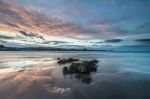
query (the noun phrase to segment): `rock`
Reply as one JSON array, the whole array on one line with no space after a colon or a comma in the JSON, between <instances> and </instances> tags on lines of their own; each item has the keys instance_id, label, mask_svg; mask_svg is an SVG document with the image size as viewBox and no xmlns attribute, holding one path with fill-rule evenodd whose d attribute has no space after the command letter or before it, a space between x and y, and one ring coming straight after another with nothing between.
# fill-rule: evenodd
<instances>
[{"instance_id":1,"label":"rock","mask_svg":"<svg viewBox=\"0 0 150 99\"><path fill-rule=\"evenodd\" d=\"M72 63L70 67L70 71L71 70L75 72L87 73L96 71L97 69L98 63L97 65L98 61L94 60L90 61L85 61L78 63Z\"/></svg>"},{"instance_id":2,"label":"rock","mask_svg":"<svg viewBox=\"0 0 150 99\"><path fill-rule=\"evenodd\" d=\"M65 74L72 76L70 77L75 76L75 78L82 82L82 83L86 84L90 84L91 83L93 79L92 80L92 76L90 76L91 72L96 72L97 71L98 61L96 60L93 60L89 61L85 61L70 63L72 64L68 67L63 67L63 74L67 75Z\"/></svg>"},{"instance_id":3,"label":"rock","mask_svg":"<svg viewBox=\"0 0 150 99\"><path fill-rule=\"evenodd\" d=\"M57 58L57 60L60 60L60 58Z\"/></svg>"},{"instance_id":4,"label":"rock","mask_svg":"<svg viewBox=\"0 0 150 99\"><path fill-rule=\"evenodd\" d=\"M79 59L69 58L68 59L62 58L64 59L56 58L58 59L57 63L60 64L72 63L73 62L79 61Z\"/></svg>"},{"instance_id":5,"label":"rock","mask_svg":"<svg viewBox=\"0 0 150 99\"><path fill-rule=\"evenodd\" d=\"M68 74L69 70L68 67L63 67L63 74Z\"/></svg>"},{"instance_id":6,"label":"rock","mask_svg":"<svg viewBox=\"0 0 150 99\"><path fill-rule=\"evenodd\" d=\"M63 73L66 74L79 73L85 73L96 72L98 64L98 61L97 60L93 60L91 61L84 61L76 63L72 63L69 68L65 67L63 69Z\"/></svg>"}]
</instances>

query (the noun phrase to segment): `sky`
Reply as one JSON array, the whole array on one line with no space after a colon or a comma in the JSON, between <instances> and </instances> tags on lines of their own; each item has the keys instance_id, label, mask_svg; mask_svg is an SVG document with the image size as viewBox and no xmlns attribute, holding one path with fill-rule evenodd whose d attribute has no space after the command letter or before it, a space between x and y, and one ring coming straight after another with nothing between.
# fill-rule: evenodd
<instances>
[{"instance_id":1,"label":"sky","mask_svg":"<svg viewBox=\"0 0 150 99\"><path fill-rule=\"evenodd\" d=\"M93 47L99 47L107 45L115 46L130 45L149 45L150 43L150 0L0 0L0 45L20 47L33 47L37 46L37 47L41 46L52 47L64 47L77 48L86 47L84 48Z\"/></svg>"}]
</instances>

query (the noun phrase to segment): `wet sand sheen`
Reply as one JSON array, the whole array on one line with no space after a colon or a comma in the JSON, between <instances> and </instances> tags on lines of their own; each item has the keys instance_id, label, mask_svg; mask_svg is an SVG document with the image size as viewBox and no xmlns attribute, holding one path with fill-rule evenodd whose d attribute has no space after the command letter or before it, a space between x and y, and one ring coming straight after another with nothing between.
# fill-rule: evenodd
<instances>
[{"instance_id":1,"label":"wet sand sheen","mask_svg":"<svg viewBox=\"0 0 150 99\"><path fill-rule=\"evenodd\" d=\"M82 75L75 76L77 75L63 75L62 70L63 66L58 66L54 59L60 56L61 58L65 54L65 56L70 57L78 57L87 60L87 53L83 54L84 53L73 54L62 53L49 53L49 57L47 54L40 56L40 54L36 55L39 57L26 58L32 56L31 52L25 56L22 54L16 58L18 61L14 63L20 62L24 62L24 58L27 61L32 61L27 65L25 69L20 72L16 72L19 70L15 70L10 72L0 72L0 99L94 99L150 99L150 76L149 78L150 73L148 67L149 57L146 53L146 58L142 55L137 56L136 54L134 58L132 54L128 55L129 57L125 58L125 55L119 56L121 54L117 54L101 53L96 56L97 53L88 53L89 60L95 58L100 60L100 65L98 68L97 72L92 73L88 76L92 78L91 83L87 84L82 82L79 78ZM11 62L11 55L8 54L4 62L0 64L2 71L5 67L7 71L7 69L14 67L10 65L16 65ZM21 63L16 67L21 67L22 69ZM10 58L7 63L7 57ZM15 60L13 56L12 60ZM40 63L35 63L38 61ZM23 58L19 57L24 56ZM22 65L26 65L26 64L22 64Z\"/></svg>"},{"instance_id":2,"label":"wet sand sheen","mask_svg":"<svg viewBox=\"0 0 150 99\"><path fill-rule=\"evenodd\" d=\"M51 70L30 71L21 72L7 73L0 74L0 83L1 81L0 88L0 95L1 99L90 99L95 96L95 99L149 99L150 96L148 92L150 91L150 80L142 79L128 79L127 76L132 76L133 78L138 74L122 74L104 73L98 76L95 83L90 84L90 85L74 83L64 80L58 80L58 78L53 76L53 69L49 69ZM59 84L63 84L65 86L61 86L60 88ZM55 83L60 83L58 84Z\"/></svg>"}]
</instances>

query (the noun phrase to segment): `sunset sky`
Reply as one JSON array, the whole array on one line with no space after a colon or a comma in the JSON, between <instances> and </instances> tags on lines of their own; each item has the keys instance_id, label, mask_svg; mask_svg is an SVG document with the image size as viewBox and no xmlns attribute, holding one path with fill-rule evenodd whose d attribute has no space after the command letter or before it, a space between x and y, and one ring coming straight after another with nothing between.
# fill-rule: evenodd
<instances>
[{"instance_id":1,"label":"sunset sky","mask_svg":"<svg viewBox=\"0 0 150 99\"><path fill-rule=\"evenodd\" d=\"M82 47L99 47L105 45L118 45L116 46L125 45L150 45L150 0L0 0L0 45L10 46L25 47L39 46L62 47L75 47L73 48Z\"/></svg>"}]
</instances>

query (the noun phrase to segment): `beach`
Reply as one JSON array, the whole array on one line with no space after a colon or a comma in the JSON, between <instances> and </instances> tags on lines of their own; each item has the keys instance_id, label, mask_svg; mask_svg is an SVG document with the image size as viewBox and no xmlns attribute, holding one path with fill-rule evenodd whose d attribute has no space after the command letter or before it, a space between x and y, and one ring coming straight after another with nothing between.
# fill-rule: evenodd
<instances>
[{"instance_id":1,"label":"beach","mask_svg":"<svg viewBox=\"0 0 150 99\"><path fill-rule=\"evenodd\" d=\"M150 99L150 70L149 65L150 57L150 53L128 53L96 52L74 52L76 51L70 52L61 51L57 52L53 51L53 52L49 51L45 52L22 52L24 51L16 52L6 52L4 51L0 53L0 99L92 99L94 96L94 99ZM82 60L88 60L95 59L99 60L97 71L89 74L80 74L64 75L62 71L63 67L71 64L57 65L57 58L70 58L68 57L78 58ZM90 79L83 79L87 77Z\"/></svg>"}]
</instances>

